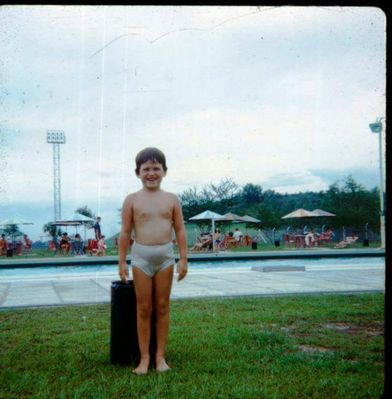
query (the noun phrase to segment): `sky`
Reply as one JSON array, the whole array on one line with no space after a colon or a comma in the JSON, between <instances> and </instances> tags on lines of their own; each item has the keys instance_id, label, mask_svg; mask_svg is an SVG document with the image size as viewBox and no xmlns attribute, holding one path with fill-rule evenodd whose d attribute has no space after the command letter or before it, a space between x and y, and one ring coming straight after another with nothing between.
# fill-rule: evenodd
<instances>
[{"instance_id":1,"label":"sky","mask_svg":"<svg viewBox=\"0 0 392 399\"><path fill-rule=\"evenodd\" d=\"M28 6L10 5L0 7L0 220L16 215L32 221L34 226L19 226L34 239L41 237L43 224L54 219L53 186L53 145L46 142L46 131L52 129L64 130L67 142L60 146L61 194L62 219L71 216L76 208L86 205L97 215L101 215L103 232L109 236L119 231L119 210L125 196L141 187L134 173L136 154L146 146L159 147L166 155L169 170L161 188L178 194L191 187L199 188L228 178L240 185L251 183L283 193L327 190L330 185L350 175L366 188L372 189L379 184L379 135L371 133L368 125L385 114L386 90L386 17L382 10L374 7L263 6Z\"/></svg>"}]
</instances>

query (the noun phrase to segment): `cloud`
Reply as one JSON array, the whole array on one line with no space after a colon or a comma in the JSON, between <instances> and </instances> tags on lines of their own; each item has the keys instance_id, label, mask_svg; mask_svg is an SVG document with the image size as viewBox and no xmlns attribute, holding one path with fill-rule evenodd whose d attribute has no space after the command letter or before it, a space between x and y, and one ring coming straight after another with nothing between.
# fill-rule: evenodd
<instances>
[{"instance_id":1,"label":"cloud","mask_svg":"<svg viewBox=\"0 0 392 399\"><path fill-rule=\"evenodd\" d=\"M43 6L5 6L0 9L3 83L1 89L3 112L0 132L2 173L0 201L8 204L26 198L34 202L49 202L53 195L52 147L46 143L46 129L64 129L68 142L61 147L61 182L63 203L88 201L103 212L105 203L120 202L128 192L139 189L140 183L133 173L135 154L145 146L158 146L166 153L170 170L164 183L166 189L175 192L230 177L239 184L252 183L265 185L278 191L289 192L325 189L335 178L349 171L369 183L378 172L378 137L370 133L368 124L385 113L385 17L380 9L368 7L243 7Z\"/></svg>"}]
</instances>

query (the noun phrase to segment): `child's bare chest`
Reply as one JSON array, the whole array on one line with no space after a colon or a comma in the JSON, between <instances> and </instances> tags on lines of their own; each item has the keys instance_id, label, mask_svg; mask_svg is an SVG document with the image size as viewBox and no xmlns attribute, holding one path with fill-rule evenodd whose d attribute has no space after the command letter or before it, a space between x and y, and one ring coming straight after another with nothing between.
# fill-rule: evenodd
<instances>
[{"instance_id":1,"label":"child's bare chest","mask_svg":"<svg viewBox=\"0 0 392 399\"><path fill-rule=\"evenodd\" d=\"M170 203L167 199L163 198L145 199L141 198L137 201L135 201L133 209L134 217L135 220L142 221L159 220L157 219L166 220L172 220L173 214L172 216L173 208Z\"/></svg>"}]
</instances>

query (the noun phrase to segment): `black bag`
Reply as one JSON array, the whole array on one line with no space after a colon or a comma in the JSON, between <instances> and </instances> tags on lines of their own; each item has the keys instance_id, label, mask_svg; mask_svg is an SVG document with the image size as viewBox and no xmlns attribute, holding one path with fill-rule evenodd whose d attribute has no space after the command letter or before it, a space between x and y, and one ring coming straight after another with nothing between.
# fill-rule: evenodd
<instances>
[{"instance_id":1,"label":"black bag","mask_svg":"<svg viewBox=\"0 0 392 399\"><path fill-rule=\"evenodd\" d=\"M127 285L121 281L113 281L111 287L111 325L110 348L110 362L113 364L128 365L132 364L137 365L140 360L140 353L137 335L137 305L134 284L132 280L128 280ZM151 320L150 357L153 362L155 358L156 346L156 319L154 310L153 309Z\"/></svg>"}]
</instances>

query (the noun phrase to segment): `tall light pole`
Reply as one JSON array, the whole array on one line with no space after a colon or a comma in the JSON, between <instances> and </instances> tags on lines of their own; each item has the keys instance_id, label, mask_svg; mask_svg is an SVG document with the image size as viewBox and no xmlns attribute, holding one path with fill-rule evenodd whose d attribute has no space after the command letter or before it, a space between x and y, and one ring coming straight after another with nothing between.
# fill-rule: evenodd
<instances>
[{"instance_id":1,"label":"tall light pole","mask_svg":"<svg viewBox=\"0 0 392 399\"><path fill-rule=\"evenodd\" d=\"M47 130L47 143L53 143L53 178L54 200L54 221L57 221L61 219L61 187L60 164L60 144L65 144L65 134L63 130Z\"/></svg>"},{"instance_id":2,"label":"tall light pole","mask_svg":"<svg viewBox=\"0 0 392 399\"><path fill-rule=\"evenodd\" d=\"M385 121L386 121L384 117L377 118L375 123L369 124L370 129L373 133L377 133L379 136L379 157L380 179L380 222L381 244L381 248L385 248L385 188L385 175L384 171L385 163L385 151L384 147L385 139Z\"/></svg>"}]
</instances>

